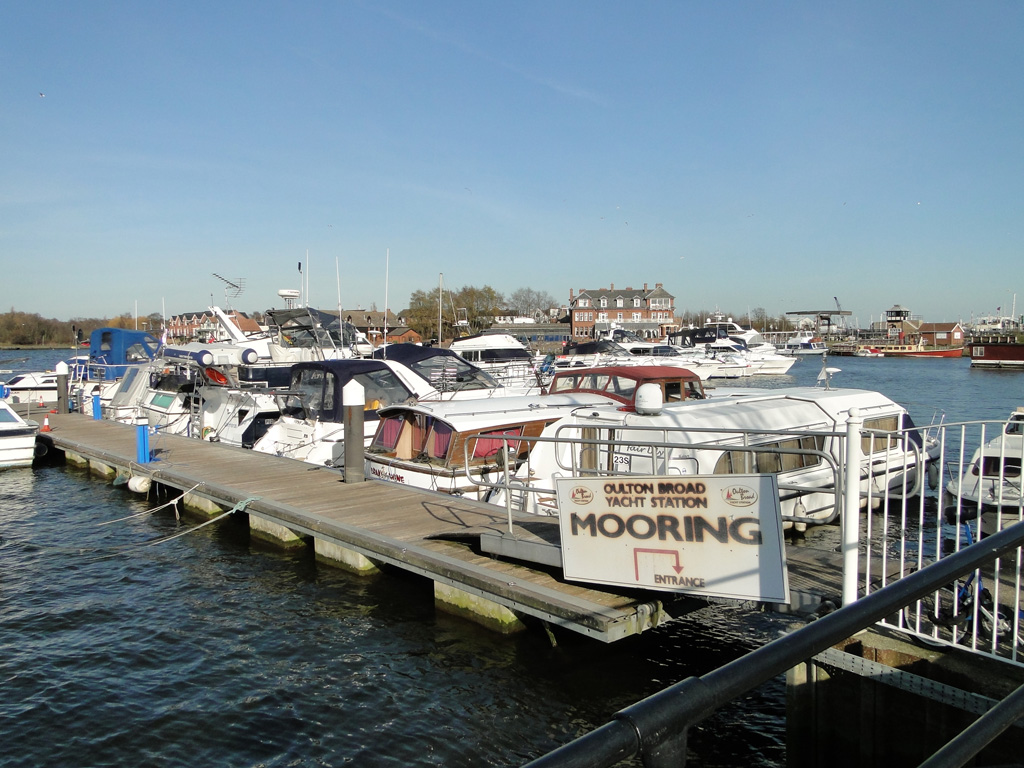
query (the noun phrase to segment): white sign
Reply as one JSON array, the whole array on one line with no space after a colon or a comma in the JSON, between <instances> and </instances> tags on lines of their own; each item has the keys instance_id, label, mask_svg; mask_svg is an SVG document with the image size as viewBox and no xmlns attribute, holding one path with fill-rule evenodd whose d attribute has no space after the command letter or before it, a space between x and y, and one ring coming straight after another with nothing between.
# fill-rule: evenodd
<instances>
[{"instance_id":1,"label":"white sign","mask_svg":"<svg viewBox=\"0 0 1024 768\"><path fill-rule=\"evenodd\" d=\"M562 478L556 480L564 575L571 580L735 599L789 603L788 580L776 475L620 476L600 478Z\"/></svg>"}]
</instances>

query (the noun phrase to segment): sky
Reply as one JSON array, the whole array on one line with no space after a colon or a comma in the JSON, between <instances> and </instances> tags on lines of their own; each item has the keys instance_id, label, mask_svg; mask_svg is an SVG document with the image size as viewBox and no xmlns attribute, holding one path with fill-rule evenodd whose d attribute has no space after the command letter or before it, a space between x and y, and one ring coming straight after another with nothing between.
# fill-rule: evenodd
<instances>
[{"instance_id":1,"label":"sky","mask_svg":"<svg viewBox=\"0 0 1024 768\"><path fill-rule=\"evenodd\" d=\"M602 0L303 2L7 2L0 6L0 307L65 319L198 311L214 303L250 312L283 306L278 289L301 289L312 306L353 308L406 309L412 292L486 285L505 295L527 287L566 303L572 290L664 284L679 310L780 313L842 307L863 327L897 303L933 323L1024 310L1021 255L1024 250L1024 5L1014 2L614 2Z\"/></svg>"}]
</instances>

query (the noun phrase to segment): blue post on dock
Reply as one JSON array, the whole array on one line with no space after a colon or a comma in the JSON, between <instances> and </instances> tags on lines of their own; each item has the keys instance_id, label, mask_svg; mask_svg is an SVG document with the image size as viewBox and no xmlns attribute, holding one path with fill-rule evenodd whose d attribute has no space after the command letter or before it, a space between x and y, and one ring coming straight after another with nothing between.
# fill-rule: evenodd
<instances>
[{"instance_id":1,"label":"blue post on dock","mask_svg":"<svg viewBox=\"0 0 1024 768\"><path fill-rule=\"evenodd\" d=\"M137 425L136 433L137 439L137 456L136 461L140 464L150 463L151 457L149 442L149 425Z\"/></svg>"},{"instance_id":2,"label":"blue post on dock","mask_svg":"<svg viewBox=\"0 0 1024 768\"><path fill-rule=\"evenodd\" d=\"M100 394L94 394L92 397L92 408L93 420L102 420L102 408Z\"/></svg>"}]
</instances>

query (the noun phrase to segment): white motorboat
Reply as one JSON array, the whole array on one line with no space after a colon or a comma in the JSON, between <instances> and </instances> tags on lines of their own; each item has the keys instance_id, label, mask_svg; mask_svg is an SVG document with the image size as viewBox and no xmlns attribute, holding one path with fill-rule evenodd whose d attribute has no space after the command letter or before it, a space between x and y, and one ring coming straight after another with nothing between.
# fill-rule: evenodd
<instances>
[{"instance_id":1,"label":"white motorboat","mask_svg":"<svg viewBox=\"0 0 1024 768\"><path fill-rule=\"evenodd\" d=\"M39 424L35 421L23 419L11 406L6 399L9 395L0 385L0 469L31 466L35 454L36 444L36 436L39 430Z\"/></svg>"},{"instance_id":2,"label":"white motorboat","mask_svg":"<svg viewBox=\"0 0 1024 768\"><path fill-rule=\"evenodd\" d=\"M612 366L655 365L685 369L698 375L702 381L713 377L730 378L750 375L751 367L749 363L726 356L719 360L702 350L685 350L670 345L647 342L629 342L629 348L618 342L606 339L567 344L561 355L556 356L543 368L552 372L568 369Z\"/></svg>"},{"instance_id":3,"label":"white motorboat","mask_svg":"<svg viewBox=\"0 0 1024 768\"><path fill-rule=\"evenodd\" d=\"M538 372L534 353L520 340L508 333L481 333L455 339L448 348L472 364L485 371L501 384L538 384Z\"/></svg>"},{"instance_id":4,"label":"white motorboat","mask_svg":"<svg viewBox=\"0 0 1024 768\"><path fill-rule=\"evenodd\" d=\"M731 321L714 322L710 318L706 327L685 329L669 334L669 341L685 354L699 361L704 360L709 365L718 365L719 370L710 375L716 378L737 378L754 375L785 375L796 360L779 354L774 345L767 342L757 331L746 329Z\"/></svg>"},{"instance_id":5,"label":"white motorboat","mask_svg":"<svg viewBox=\"0 0 1024 768\"><path fill-rule=\"evenodd\" d=\"M778 350L781 354L792 356L817 355L827 354L829 350L827 343L810 331L799 331L787 339L783 347Z\"/></svg>"},{"instance_id":6,"label":"white motorboat","mask_svg":"<svg viewBox=\"0 0 1024 768\"><path fill-rule=\"evenodd\" d=\"M985 511L1019 512L1022 504L1021 484L1022 459L1024 455L1024 408L1018 407L1010 416L998 434L975 450L969 464L958 479L954 478L946 486L948 502L975 507Z\"/></svg>"},{"instance_id":7,"label":"white motorboat","mask_svg":"<svg viewBox=\"0 0 1024 768\"><path fill-rule=\"evenodd\" d=\"M580 368L555 373L547 395L495 398L484 401L409 402L380 409L380 421L365 458L368 477L449 493L488 496L497 473L513 472L525 461L536 439L547 426L581 408L588 410L598 406L632 410L641 386L656 387L670 403L704 398L704 391L700 379L690 371L653 365Z\"/></svg>"},{"instance_id":8,"label":"white motorboat","mask_svg":"<svg viewBox=\"0 0 1024 768\"><path fill-rule=\"evenodd\" d=\"M355 380L364 388L364 439L368 440L375 433L379 409L409 401L505 400L510 392L522 392L500 386L495 380L448 349L399 343L377 351L373 359L312 362L299 364L292 368L291 383L287 391L277 395L280 416L253 446L256 451L292 458L321 466L340 466L343 461L345 423L341 393L347 382Z\"/></svg>"},{"instance_id":9,"label":"white motorboat","mask_svg":"<svg viewBox=\"0 0 1024 768\"><path fill-rule=\"evenodd\" d=\"M920 493L918 470L937 454L937 440L918 431L904 408L880 393L867 390L800 388L722 393L708 399L666 404L656 390L643 407L630 412L607 406L581 409L546 428L528 460L516 470L512 507L533 514L558 515L555 478L638 475L674 476L767 473L778 475L780 506L784 526L828 523L835 518L844 440L833 433L844 431L851 407L859 409L864 419L861 494L877 500L887 487L891 496ZM504 504L504 491L496 490L490 500Z\"/></svg>"}]
</instances>

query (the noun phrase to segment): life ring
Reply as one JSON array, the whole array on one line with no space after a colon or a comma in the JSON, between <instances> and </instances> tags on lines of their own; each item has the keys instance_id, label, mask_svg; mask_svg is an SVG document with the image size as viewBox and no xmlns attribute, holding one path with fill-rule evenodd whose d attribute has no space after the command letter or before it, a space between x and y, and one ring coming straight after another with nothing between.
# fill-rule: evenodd
<instances>
[{"instance_id":1,"label":"life ring","mask_svg":"<svg viewBox=\"0 0 1024 768\"><path fill-rule=\"evenodd\" d=\"M207 440L210 434L214 432L214 429L211 427L204 427L201 432L201 439Z\"/></svg>"}]
</instances>

